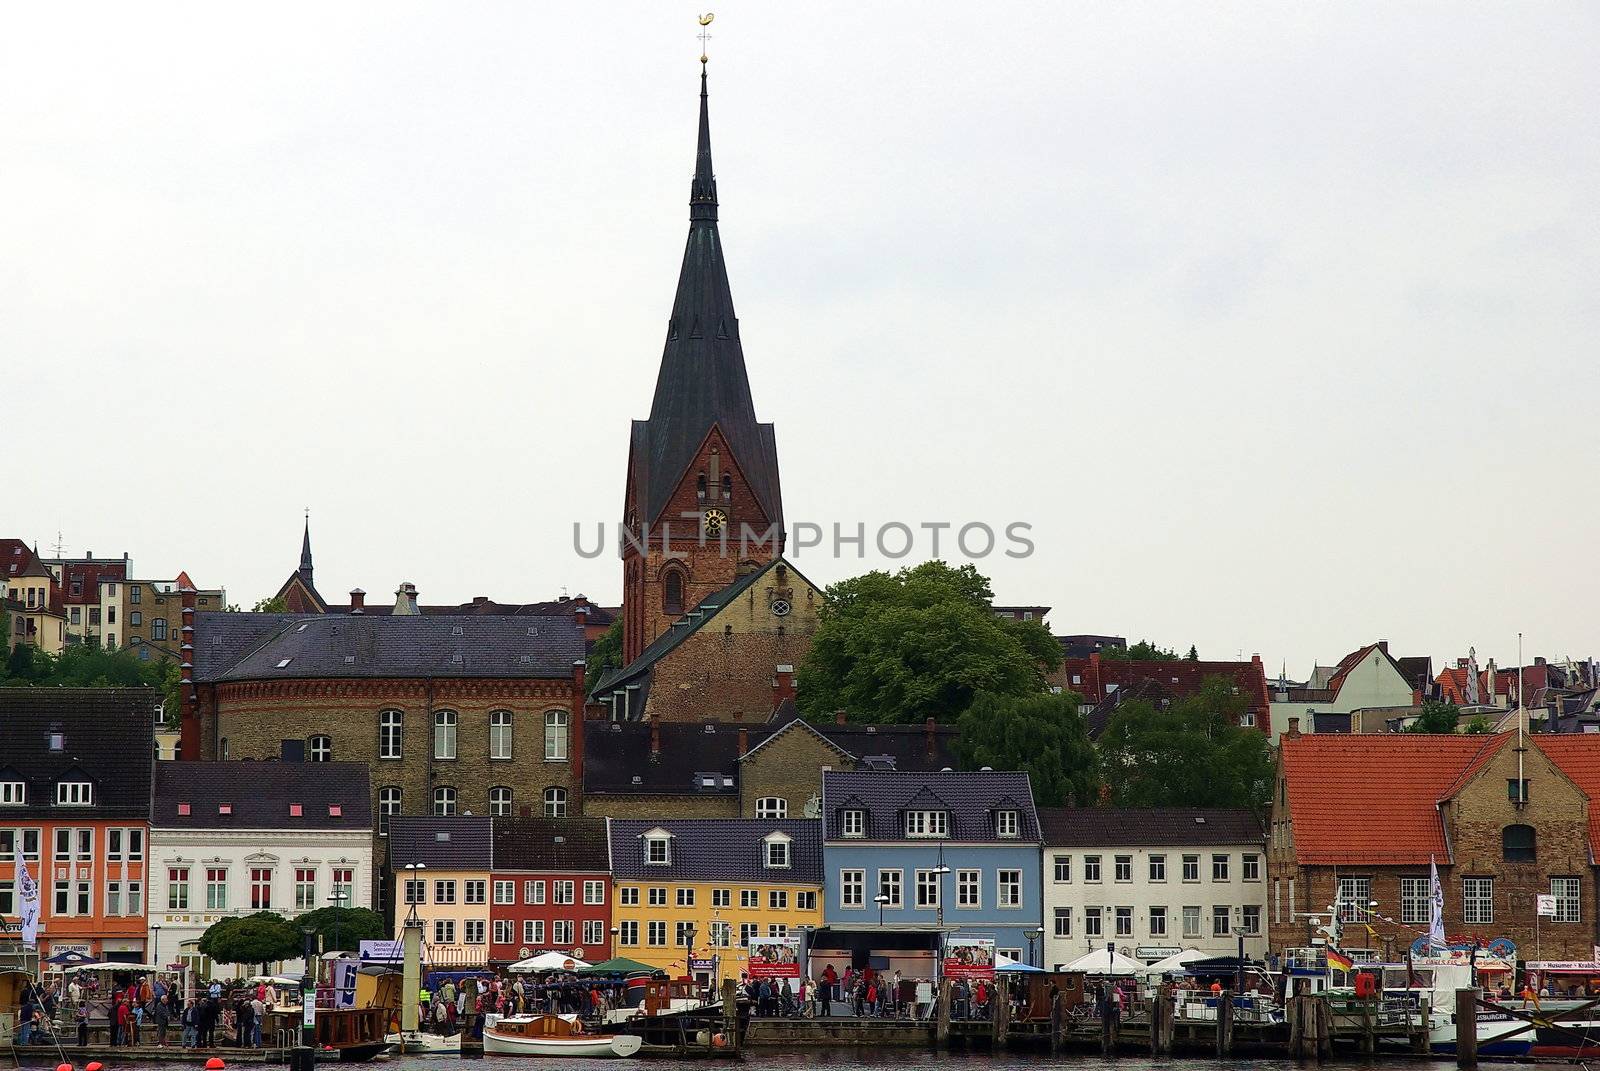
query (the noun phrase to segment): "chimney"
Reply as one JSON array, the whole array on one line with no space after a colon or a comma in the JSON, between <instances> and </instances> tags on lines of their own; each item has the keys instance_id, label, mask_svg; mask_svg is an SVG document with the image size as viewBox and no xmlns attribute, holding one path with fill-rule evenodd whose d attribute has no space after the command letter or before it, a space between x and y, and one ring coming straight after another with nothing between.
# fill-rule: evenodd
<instances>
[{"instance_id":1,"label":"chimney","mask_svg":"<svg viewBox=\"0 0 1600 1071\"><path fill-rule=\"evenodd\" d=\"M392 616L413 616L419 614L416 585L408 581L400 584L396 591L396 600Z\"/></svg>"},{"instance_id":2,"label":"chimney","mask_svg":"<svg viewBox=\"0 0 1600 1071\"><path fill-rule=\"evenodd\" d=\"M661 747L660 734L660 722L658 717L652 717L650 724L650 760L653 764L659 761Z\"/></svg>"},{"instance_id":3,"label":"chimney","mask_svg":"<svg viewBox=\"0 0 1600 1071\"><path fill-rule=\"evenodd\" d=\"M931 764L938 760L937 745L936 724L934 719L930 717L925 720L925 745L927 761Z\"/></svg>"},{"instance_id":4,"label":"chimney","mask_svg":"<svg viewBox=\"0 0 1600 1071\"><path fill-rule=\"evenodd\" d=\"M793 665L787 664L781 664L776 667L776 675L774 679L774 699L773 706L774 710L786 700L794 701L796 694Z\"/></svg>"},{"instance_id":5,"label":"chimney","mask_svg":"<svg viewBox=\"0 0 1600 1071\"><path fill-rule=\"evenodd\" d=\"M747 753L749 749L748 742L748 731L745 727L738 728L737 743L738 755L742 756Z\"/></svg>"},{"instance_id":6,"label":"chimney","mask_svg":"<svg viewBox=\"0 0 1600 1071\"><path fill-rule=\"evenodd\" d=\"M586 678L586 661L579 659L572 663L572 683L571 712L569 717L570 731L570 777L572 788L570 795L573 804L568 813L581 814L581 799L583 783L585 754Z\"/></svg>"},{"instance_id":7,"label":"chimney","mask_svg":"<svg viewBox=\"0 0 1600 1071\"><path fill-rule=\"evenodd\" d=\"M365 593L363 589L356 588L351 590L349 594L350 600L350 613L354 615L364 614L364 607Z\"/></svg>"},{"instance_id":8,"label":"chimney","mask_svg":"<svg viewBox=\"0 0 1600 1071\"><path fill-rule=\"evenodd\" d=\"M1286 736L1290 739L1297 739L1301 736L1300 723L1300 718L1297 716L1291 716L1288 720L1289 728Z\"/></svg>"},{"instance_id":9,"label":"chimney","mask_svg":"<svg viewBox=\"0 0 1600 1071\"><path fill-rule=\"evenodd\" d=\"M473 596L471 601L473 606L480 606L487 603L489 600L488 596L480 595Z\"/></svg>"},{"instance_id":10,"label":"chimney","mask_svg":"<svg viewBox=\"0 0 1600 1071\"><path fill-rule=\"evenodd\" d=\"M579 602L573 609L574 619L578 628L585 631L588 621L588 605Z\"/></svg>"},{"instance_id":11,"label":"chimney","mask_svg":"<svg viewBox=\"0 0 1600 1071\"><path fill-rule=\"evenodd\" d=\"M1380 652L1386 655L1389 653L1389 642L1385 639L1381 639L1377 641L1377 646Z\"/></svg>"},{"instance_id":12,"label":"chimney","mask_svg":"<svg viewBox=\"0 0 1600 1071\"><path fill-rule=\"evenodd\" d=\"M843 708L835 710L835 725L846 725L846 712Z\"/></svg>"}]
</instances>

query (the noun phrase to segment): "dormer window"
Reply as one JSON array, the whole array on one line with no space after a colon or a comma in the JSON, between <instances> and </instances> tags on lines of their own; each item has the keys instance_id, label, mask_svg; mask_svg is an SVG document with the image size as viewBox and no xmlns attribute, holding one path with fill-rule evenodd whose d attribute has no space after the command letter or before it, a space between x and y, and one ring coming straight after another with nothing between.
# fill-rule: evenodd
<instances>
[{"instance_id":1,"label":"dormer window","mask_svg":"<svg viewBox=\"0 0 1600 1071\"><path fill-rule=\"evenodd\" d=\"M949 836L948 812L941 809L918 809L905 811L905 835L909 838L940 838Z\"/></svg>"},{"instance_id":2,"label":"dormer window","mask_svg":"<svg viewBox=\"0 0 1600 1071\"><path fill-rule=\"evenodd\" d=\"M865 836L866 822L866 810L859 808L847 808L842 813L842 837L860 838Z\"/></svg>"},{"instance_id":3,"label":"dormer window","mask_svg":"<svg viewBox=\"0 0 1600 1071\"><path fill-rule=\"evenodd\" d=\"M664 866L671 865L672 859L671 843L672 835L658 828L644 835L644 861L646 865L655 866Z\"/></svg>"},{"instance_id":4,"label":"dormer window","mask_svg":"<svg viewBox=\"0 0 1600 1071\"><path fill-rule=\"evenodd\" d=\"M790 838L780 833L773 833L764 839L764 866L768 869L790 869Z\"/></svg>"},{"instance_id":5,"label":"dormer window","mask_svg":"<svg viewBox=\"0 0 1600 1071\"><path fill-rule=\"evenodd\" d=\"M2 781L0 785L0 805L23 805L26 801L26 787L23 781Z\"/></svg>"},{"instance_id":6,"label":"dormer window","mask_svg":"<svg viewBox=\"0 0 1600 1071\"><path fill-rule=\"evenodd\" d=\"M93 804L92 784L87 781L64 781L57 784L57 793L56 804L64 806L88 806Z\"/></svg>"},{"instance_id":7,"label":"dormer window","mask_svg":"<svg viewBox=\"0 0 1600 1071\"><path fill-rule=\"evenodd\" d=\"M181 802L177 804L177 814L180 816L190 816L192 812L191 804L186 802Z\"/></svg>"},{"instance_id":8,"label":"dormer window","mask_svg":"<svg viewBox=\"0 0 1600 1071\"><path fill-rule=\"evenodd\" d=\"M51 752L58 753L64 751L64 734L59 732L51 732L48 738L48 747Z\"/></svg>"},{"instance_id":9,"label":"dormer window","mask_svg":"<svg viewBox=\"0 0 1600 1071\"><path fill-rule=\"evenodd\" d=\"M1001 838L1017 838L1020 834L1020 820L1018 811L1011 809L1001 809L996 812L996 835Z\"/></svg>"}]
</instances>

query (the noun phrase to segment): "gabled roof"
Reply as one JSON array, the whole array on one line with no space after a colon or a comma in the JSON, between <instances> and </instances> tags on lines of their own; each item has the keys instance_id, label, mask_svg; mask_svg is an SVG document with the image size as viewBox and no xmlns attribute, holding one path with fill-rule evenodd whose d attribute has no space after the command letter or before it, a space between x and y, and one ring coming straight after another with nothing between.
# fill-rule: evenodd
<instances>
[{"instance_id":1,"label":"gabled roof","mask_svg":"<svg viewBox=\"0 0 1600 1071\"><path fill-rule=\"evenodd\" d=\"M1529 737L1567 776L1590 799L1589 820L1591 851L1596 859L1600 859L1600 733L1582 733L1578 734L1536 734Z\"/></svg>"},{"instance_id":2,"label":"gabled roof","mask_svg":"<svg viewBox=\"0 0 1600 1071\"><path fill-rule=\"evenodd\" d=\"M1262 663L1255 659L1245 662L1170 660L1123 660L1093 656L1083 659L1065 658L1063 668L1069 681L1074 673L1083 681L1075 687L1094 708L1088 719L1090 736L1099 736L1117 705L1129 698L1144 698L1155 701L1188 697L1198 692L1206 680L1214 676L1229 677L1255 717L1256 727L1269 731L1271 699Z\"/></svg>"},{"instance_id":3,"label":"gabled roof","mask_svg":"<svg viewBox=\"0 0 1600 1071\"><path fill-rule=\"evenodd\" d=\"M800 715L792 699L784 699L766 725L774 734L800 721L838 751L864 764L887 765L895 769L931 771L954 767L956 763L953 748L958 732L955 726L946 724L871 724L855 722L831 723L825 721L811 722Z\"/></svg>"},{"instance_id":4,"label":"gabled roof","mask_svg":"<svg viewBox=\"0 0 1600 1071\"><path fill-rule=\"evenodd\" d=\"M1369 656L1375 653L1380 654L1406 683L1415 687L1415 681L1407 678L1399 663L1389 654L1386 643L1381 641L1368 644L1350 653L1338 663L1328 681L1326 687L1337 694L1350 674L1359 666L1364 664Z\"/></svg>"},{"instance_id":5,"label":"gabled roof","mask_svg":"<svg viewBox=\"0 0 1600 1071\"><path fill-rule=\"evenodd\" d=\"M609 870L609 855L606 820L598 818L502 817L493 817L493 857L495 869L500 871L605 872Z\"/></svg>"},{"instance_id":6,"label":"gabled roof","mask_svg":"<svg viewBox=\"0 0 1600 1071\"><path fill-rule=\"evenodd\" d=\"M146 819L150 815L155 715L162 699L157 691L141 688L22 688L0 688L0 729L4 742L0 754L26 784L26 804L5 807L5 818L131 818ZM85 777L93 785L91 806L55 805L57 781ZM59 737L60 750L51 748L52 737Z\"/></svg>"},{"instance_id":7,"label":"gabled roof","mask_svg":"<svg viewBox=\"0 0 1600 1071\"><path fill-rule=\"evenodd\" d=\"M776 729L771 729L760 742L755 744L738 759L742 762L753 756L769 744L787 735L798 733L810 735L837 753L843 758L853 762L858 758L828 736L801 718L795 717Z\"/></svg>"},{"instance_id":8,"label":"gabled roof","mask_svg":"<svg viewBox=\"0 0 1600 1071\"><path fill-rule=\"evenodd\" d=\"M1263 846L1264 836L1261 824L1250 811L1242 809L1168 808L1087 808L1043 807L1039 811L1045 847L1151 847L1229 845Z\"/></svg>"},{"instance_id":9,"label":"gabled roof","mask_svg":"<svg viewBox=\"0 0 1600 1071\"><path fill-rule=\"evenodd\" d=\"M371 830L372 823L368 769L366 763L340 762L327 763L259 761L173 762L156 762L151 825L161 828L248 830ZM220 814L219 806L226 804L230 813ZM298 805L300 815L291 814L291 805ZM190 813L181 813L182 804Z\"/></svg>"},{"instance_id":10,"label":"gabled roof","mask_svg":"<svg viewBox=\"0 0 1600 1071\"><path fill-rule=\"evenodd\" d=\"M585 795L737 795L738 789L739 726L717 723L596 722L589 723L584 735L583 787ZM763 741L770 731L757 725L747 728L747 742ZM652 735L661 745L652 755ZM715 782L709 786L701 782L708 776Z\"/></svg>"},{"instance_id":11,"label":"gabled roof","mask_svg":"<svg viewBox=\"0 0 1600 1071\"><path fill-rule=\"evenodd\" d=\"M621 880L761 882L784 884L822 884L822 845L821 824L818 820L712 819L670 819L666 820L612 820L611 825L611 853L614 877ZM644 861L644 835L658 829L671 835L671 865L647 865ZM784 870L765 867L764 840L774 832L790 837L790 866Z\"/></svg>"},{"instance_id":12,"label":"gabled roof","mask_svg":"<svg viewBox=\"0 0 1600 1071\"><path fill-rule=\"evenodd\" d=\"M842 801L853 797L864 802L868 815L865 840L903 841L903 811L920 807L944 808L950 812L950 842L1038 843L1041 828L1026 773L1002 771L826 771L823 775L823 813L828 841L840 840ZM1008 796L1020 802L1020 837L1000 839L996 836L991 814L995 801Z\"/></svg>"},{"instance_id":13,"label":"gabled roof","mask_svg":"<svg viewBox=\"0 0 1600 1071\"><path fill-rule=\"evenodd\" d=\"M490 816L458 815L449 817L431 816L394 816L389 821L388 849L390 869L403 878L406 863L423 863L431 870L492 870L495 864Z\"/></svg>"}]
</instances>

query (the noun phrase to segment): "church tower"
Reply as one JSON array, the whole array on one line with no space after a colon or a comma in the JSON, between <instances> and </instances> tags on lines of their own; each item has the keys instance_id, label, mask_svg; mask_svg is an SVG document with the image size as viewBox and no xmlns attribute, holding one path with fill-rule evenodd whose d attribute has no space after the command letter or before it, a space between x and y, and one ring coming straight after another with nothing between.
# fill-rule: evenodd
<instances>
[{"instance_id":1,"label":"church tower","mask_svg":"<svg viewBox=\"0 0 1600 1071\"><path fill-rule=\"evenodd\" d=\"M631 541L624 541L624 663L630 663L677 618L708 597L781 554L783 519L774 428L756 419L718 228L718 201L711 154L705 61L702 57L697 157L691 188L689 231L649 419L632 423L624 515Z\"/></svg>"}]
</instances>

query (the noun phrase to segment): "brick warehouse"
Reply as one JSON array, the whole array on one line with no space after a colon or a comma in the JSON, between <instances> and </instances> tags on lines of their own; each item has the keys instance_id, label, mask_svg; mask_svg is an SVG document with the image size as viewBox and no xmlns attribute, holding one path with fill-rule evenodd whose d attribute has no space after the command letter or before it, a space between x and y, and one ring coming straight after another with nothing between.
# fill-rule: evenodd
<instances>
[{"instance_id":1,"label":"brick warehouse","mask_svg":"<svg viewBox=\"0 0 1600 1071\"><path fill-rule=\"evenodd\" d=\"M1301 736L1293 726L1283 741L1269 829L1269 933L1274 951L1309 944L1316 924L1309 917L1338 904L1346 949L1396 959L1427 929L1429 862L1437 863L1444 897L1444 926L1449 940L1511 938L1525 960L1590 960L1597 940L1596 853L1600 837L1594 798L1600 791L1600 737L1543 735L1443 736L1412 734ZM1557 916L1535 921L1537 895L1557 897Z\"/></svg>"}]
</instances>

